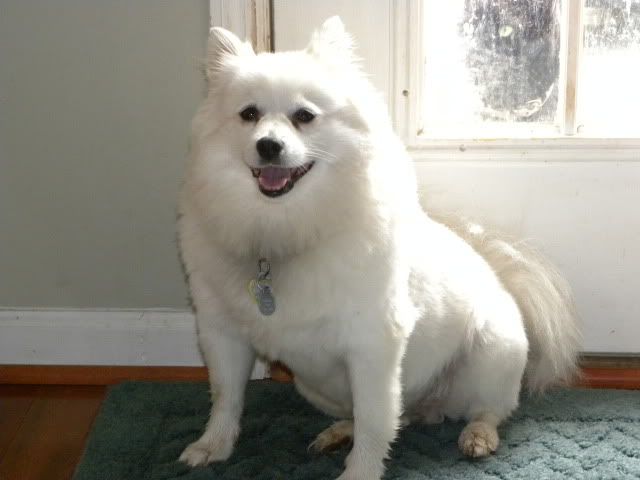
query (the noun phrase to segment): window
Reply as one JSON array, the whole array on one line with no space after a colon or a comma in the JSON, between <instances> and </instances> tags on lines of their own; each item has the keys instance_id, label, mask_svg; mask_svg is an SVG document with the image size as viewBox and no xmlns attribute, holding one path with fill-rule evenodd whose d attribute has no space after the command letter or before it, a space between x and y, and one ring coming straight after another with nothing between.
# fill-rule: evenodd
<instances>
[{"instance_id":1,"label":"window","mask_svg":"<svg viewBox=\"0 0 640 480\"><path fill-rule=\"evenodd\" d=\"M583 14L585 28L579 92L579 129L586 133L597 135L618 136L616 135L640 136L640 122L638 116L640 109L640 0L587 0Z\"/></svg>"},{"instance_id":2,"label":"window","mask_svg":"<svg viewBox=\"0 0 640 480\"><path fill-rule=\"evenodd\" d=\"M549 139L573 136L595 138L640 138L640 121L636 120L640 107L640 0L446 0L425 0L406 3L407 30L411 31L406 46L412 52L406 58L412 64L403 71L411 77L405 96L413 92L412 98L406 104L406 135L414 145L440 139ZM396 34L403 27L396 23Z\"/></svg>"}]
</instances>

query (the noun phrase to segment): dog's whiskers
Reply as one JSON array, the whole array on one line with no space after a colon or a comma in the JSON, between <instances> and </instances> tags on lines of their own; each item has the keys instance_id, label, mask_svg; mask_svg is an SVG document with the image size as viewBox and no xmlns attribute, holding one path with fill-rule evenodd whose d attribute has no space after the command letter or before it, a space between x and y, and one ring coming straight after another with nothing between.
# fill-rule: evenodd
<instances>
[{"instance_id":1,"label":"dog's whiskers","mask_svg":"<svg viewBox=\"0 0 640 480\"><path fill-rule=\"evenodd\" d=\"M308 157L319 160L325 159L332 160L336 160L337 156L330 152L316 148L312 147L307 150Z\"/></svg>"}]
</instances>

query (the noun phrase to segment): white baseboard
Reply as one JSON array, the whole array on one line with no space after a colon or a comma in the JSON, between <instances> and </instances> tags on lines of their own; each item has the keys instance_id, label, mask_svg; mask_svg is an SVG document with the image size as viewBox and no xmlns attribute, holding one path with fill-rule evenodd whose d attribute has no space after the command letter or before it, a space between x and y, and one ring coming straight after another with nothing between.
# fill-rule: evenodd
<instances>
[{"instance_id":1,"label":"white baseboard","mask_svg":"<svg viewBox=\"0 0 640 480\"><path fill-rule=\"evenodd\" d=\"M195 317L191 312L176 310L116 310L0 309L0 364L156 366L204 366L197 344ZM267 366L257 361L252 378L266 378Z\"/></svg>"}]
</instances>

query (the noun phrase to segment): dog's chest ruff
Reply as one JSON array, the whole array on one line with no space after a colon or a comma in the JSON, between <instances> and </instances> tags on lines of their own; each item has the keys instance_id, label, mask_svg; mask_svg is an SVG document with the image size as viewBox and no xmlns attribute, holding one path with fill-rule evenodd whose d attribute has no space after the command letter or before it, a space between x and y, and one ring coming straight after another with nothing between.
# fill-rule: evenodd
<instances>
[{"instance_id":1,"label":"dog's chest ruff","mask_svg":"<svg viewBox=\"0 0 640 480\"><path fill-rule=\"evenodd\" d=\"M346 272L343 264L336 259L334 268L327 267L331 260L322 264L314 262L295 266L274 264L261 259L254 277L249 279L249 293L244 285L242 289L245 301L238 305L235 317L243 319L244 330L255 350L267 359L284 361L294 370L320 370L323 378L327 367L342 353L344 340L343 331L359 313L368 318L361 306L353 304L355 297L363 297L361 278L346 283L346 287L335 279L345 279Z\"/></svg>"}]
</instances>

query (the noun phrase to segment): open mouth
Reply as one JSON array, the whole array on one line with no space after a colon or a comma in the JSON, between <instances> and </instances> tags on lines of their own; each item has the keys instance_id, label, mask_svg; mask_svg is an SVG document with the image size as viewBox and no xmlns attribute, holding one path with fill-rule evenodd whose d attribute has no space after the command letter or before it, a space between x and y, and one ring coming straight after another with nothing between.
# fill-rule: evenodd
<instances>
[{"instance_id":1,"label":"open mouth","mask_svg":"<svg viewBox=\"0 0 640 480\"><path fill-rule=\"evenodd\" d=\"M251 167L251 171L253 175L257 180L260 191L265 195L271 197L277 197L289 192L298 180L304 176L313 166L314 162L312 161L301 166L293 168L288 168L272 166L260 167Z\"/></svg>"}]
</instances>

